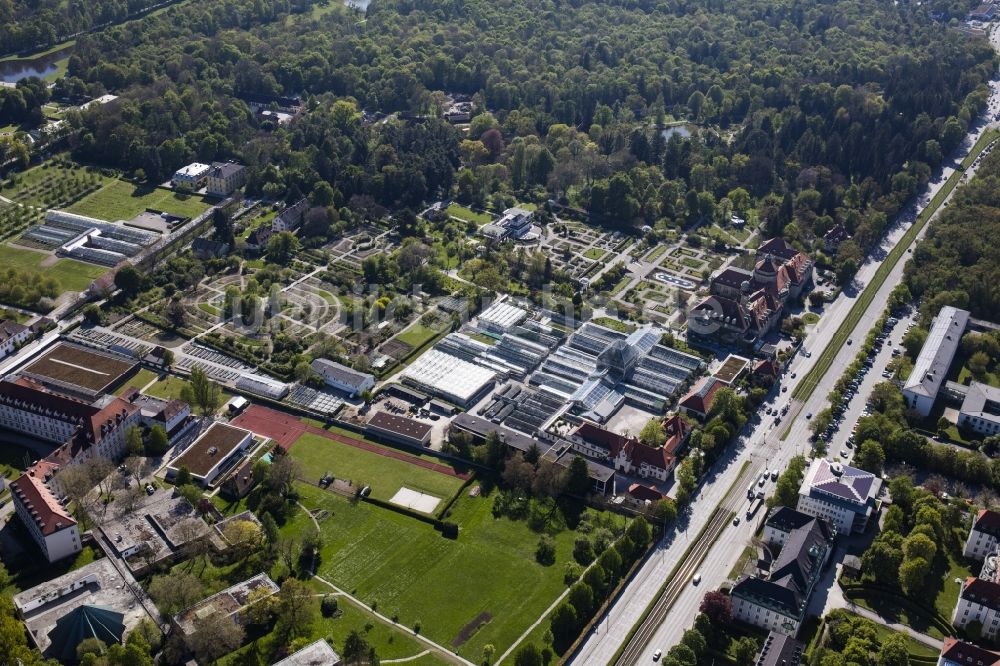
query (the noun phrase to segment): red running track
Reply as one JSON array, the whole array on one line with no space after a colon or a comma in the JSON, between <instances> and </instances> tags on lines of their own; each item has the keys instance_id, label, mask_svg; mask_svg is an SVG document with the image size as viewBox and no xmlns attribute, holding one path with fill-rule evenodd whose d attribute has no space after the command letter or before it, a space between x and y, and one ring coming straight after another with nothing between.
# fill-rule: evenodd
<instances>
[{"instance_id":1,"label":"red running track","mask_svg":"<svg viewBox=\"0 0 1000 666\"><path fill-rule=\"evenodd\" d=\"M402 461L450 476L466 480L471 476L466 473L459 473L449 466L413 456L382 446L310 425L290 414L259 405L252 405L234 420L232 424L271 438L287 451L304 434L312 434L386 457Z\"/></svg>"}]
</instances>

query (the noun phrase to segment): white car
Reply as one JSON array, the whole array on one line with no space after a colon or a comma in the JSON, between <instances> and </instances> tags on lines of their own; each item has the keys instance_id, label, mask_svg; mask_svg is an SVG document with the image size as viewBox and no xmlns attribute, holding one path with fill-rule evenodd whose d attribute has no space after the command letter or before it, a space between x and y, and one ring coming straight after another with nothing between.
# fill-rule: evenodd
<instances>
[{"instance_id":1,"label":"white car","mask_svg":"<svg viewBox=\"0 0 1000 666\"><path fill-rule=\"evenodd\" d=\"M693 584L696 585L700 584L702 577L700 573L695 573L692 579Z\"/></svg>"},{"instance_id":2,"label":"white car","mask_svg":"<svg viewBox=\"0 0 1000 666\"><path fill-rule=\"evenodd\" d=\"M657 661L661 658L662 654L662 650L658 649L653 653L653 662Z\"/></svg>"}]
</instances>

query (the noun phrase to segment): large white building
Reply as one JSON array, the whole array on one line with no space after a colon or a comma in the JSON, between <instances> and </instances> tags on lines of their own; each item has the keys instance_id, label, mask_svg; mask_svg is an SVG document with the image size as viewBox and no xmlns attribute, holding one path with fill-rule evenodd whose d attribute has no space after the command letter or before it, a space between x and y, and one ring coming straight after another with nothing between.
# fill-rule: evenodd
<instances>
[{"instance_id":1,"label":"large white building","mask_svg":"<svg viewBox=\"0 0 1000 666\"><path fill-rule=\"evenodd\" d=\"M176 171L171 180L171 183L174 188L185 190L196 190L204 186L211 167L206 164L196 162L188 165Z\"/></svg>"},{"instance_id":2,"label":"large white building","mask_svg":"<svg viewBox=\"0 0 1000 666\"><path fill-rule=\"evenodd\" d=\"M496 373L484 367L431 348L404 370L400 375L403 382L429 392L462 407L468 406L484 395L495 382Z\"/></svg>"},{"instance_id":3,"label":"large white building","mask_svg":"<svg viewBox=\"0 0 1000 666\"><path fill-rule=\"evenodd\" d=\"M878 512L877 498L882 488L882 480L869 472L823 459L816 459L811 463L800 488L796 510L809 515L826 519L835 526L840 534L859 533L865 531L870 519Z\"/></svg>"},{"instance_id":4,"label":"large white building","mask_svg":"<svg viewBox=\"0 0 1000 666\"><path fill-rule=\"evenodd\" d=\"M985 436L991 436L1000 433L1000 388L973 381L969 386L958 415L957 424L960 428L968 429Z\"/></svg>"},{"instance_id":5,"label":"large white building","mask_svg":"<svg viewBox=\"0 0 1000 666\"><path fill-rule=\"evenodd\" d=\"M946 378L948 371L967 325L970 315L968 311L945 305L933 320L929 334L920 352L909 377L902 390L908 408L914 410L923 416L929 415L940 389Z\"/></svg>"},{"instance_id":6,"label":"large white building","mask_svg":"<svg viewBox=\"0 0 1000 666\"><path fill-rule=\"evenodd\" d=\"M1000 535L1000 513L987 509L983 509L978 512L966 542L963 554L965 558L981 561L996 552Z\"/></svg>"},{"instance_id":7,"label":"large white building","mask_svg":"<svg viewBox=\"0 0 1000 666\"><path fill-rule=\"evenodd\" d=\"M82 548L80 535L77 523L61 504L48 483L53 479L54 467L42 461L10 484L12 500L17 514L50 564L79 552Z\"/></svg>"},{"instance_id":8,"label":"large white building","mask_svg":"<svg viewBox=\"0 0 1000 666\"><path fill-rule=\"evenodd\" d=\"M833 550L834 535L826 521L818 519L811 519L802 526L789 531L766 579L753 576L743 578L734 585L731 592L733 618L758 627L795 638L805 618L810 597Z\"/></svg>"},{"instance_id":9,"label":"large white building","mask_svg":"<svg viewBox=\"0 0 1000 666\"><path fill-rule=\"evenodd\" d=\"M375 385L374 375L357 371L342 364L326 359L319 358L312 361L311 368L320 375L329 386L345 392L352 397L358 397L362 392L373 390Z\"/></svg>"}]
</instances>

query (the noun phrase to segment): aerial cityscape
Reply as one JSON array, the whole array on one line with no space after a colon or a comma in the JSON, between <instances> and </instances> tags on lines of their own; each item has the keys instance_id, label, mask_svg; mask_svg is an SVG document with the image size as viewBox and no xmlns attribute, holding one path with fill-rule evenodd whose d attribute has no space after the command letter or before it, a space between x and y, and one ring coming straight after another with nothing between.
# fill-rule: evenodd
<instances>
[{"instance_id":1,"label":"aerial cityscape","mask_svg":"<svg viewBox=\"0 0 1000 666\"><path fill-rule=\"evenodd\" d=\"M746 1L360 0L5 0L0 3L0 666L433 666L1000 666L1000 150L1000 4L995 0L750 0Z\"/></svg>"}]
</instances>

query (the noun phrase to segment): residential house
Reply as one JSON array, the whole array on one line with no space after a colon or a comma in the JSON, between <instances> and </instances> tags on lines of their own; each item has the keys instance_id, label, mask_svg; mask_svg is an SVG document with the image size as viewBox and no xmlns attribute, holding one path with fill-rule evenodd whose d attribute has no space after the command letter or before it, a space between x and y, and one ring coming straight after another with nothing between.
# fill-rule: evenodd
<instances>
[{"instance_id":1,"label":"residential house","mask_svg":"<svg viewBox=\"0 0 1000 666\"><path fill-rule=\"evenodd\" d=\"M7 319L0 321L0 360L12 354L22 345L29 341L32 337L32 333L31 329L12 320Z\"/></svg>"},{"instance_id":2,"label":"residential house","mask_svg":"<svg viewBox=\"0 0 1000 666\"><path fill-rule=\"evenodd\" d=\"M702 419L707 418L712 406L716 394L721 388L726 388L726 384L715 377L709 376L700 379L686 396L679 402L679 408L689 415Z\"/></svg>"},{"instance_id":3,"label":"residential house","mask_svg":"<svg viewBox=\"0 0 1000 666\"><path fill-rule=\"evenodd\" d=\"M304 216L309 209L309 201L304 198L287 207L280 213L276 216L272 222L272 231L275 233L286 231L295 231L301 225L304 220Z\"/></svg>"},{"instance_id":4,"label":"residential house","mask_svg":"<svg viewBox=\"0 0 1000 666\"><path fill-rule=\"evenodd\" d=\"M265 251L268 243L274 232L271 226L260 226L251 232L246 239L246 249L255 252L261 252Z\"/></svg>"},{"instance_id":5,"label":"residential house","mask_svg":"<svg viewBox=\"0 0 1000 666\"><path fill-rule=\"evenodd\" d=\"M204 260L215 258L220 258L226 256L230 248L229 244L221 241L199 237L192 241L191 248L194 255L198 258Z\"/></svg>"},{"instance_id":6,"label":"residential house","mask_svg":"<svg viewBox=\"0 0 1000 666\"><path fill-rule=\"evenodd\" d=\"M832 228L825 233L823 237L824 249L828 254L833 254L837 252L841 243L851 238L849 234L844 226L840 224L835 224Z\"/></svg>"}]
</instances>

